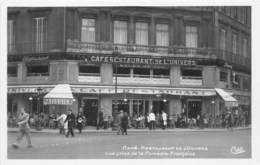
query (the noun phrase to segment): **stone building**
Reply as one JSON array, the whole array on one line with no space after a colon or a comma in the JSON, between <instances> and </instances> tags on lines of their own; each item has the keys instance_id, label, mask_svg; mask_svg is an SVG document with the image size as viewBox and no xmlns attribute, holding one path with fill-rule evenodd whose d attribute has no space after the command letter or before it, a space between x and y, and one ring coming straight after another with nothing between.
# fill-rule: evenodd
<instances>
[{"instance_id":1,"label":"stone building","mask_svg":"<svg viewBox=\"0 0 260 165\"><path fill-rule=\"evenodd\" d=\"M44 112L49 113L55 113L71 107L75 113L81 108L89 120L88 125L95 125L99 110L111 117L116 109L126 111L132 116L136 114L146 114L151 111L159 113L163 110L173 118L182 113L192 117L202 114L216 116L221 114L231 107L237 108L245 112L250 116L251 84L251 8L246 6L234 7L217 7L88 7L44 8L40 7L28 8L13 7L8 9L8 113L14 115L21 106L25 106L32 113ZM72 106L52 105L44 104L43 97L59 84L69 84L74 98Z\"/></svg>"}]
</instances>

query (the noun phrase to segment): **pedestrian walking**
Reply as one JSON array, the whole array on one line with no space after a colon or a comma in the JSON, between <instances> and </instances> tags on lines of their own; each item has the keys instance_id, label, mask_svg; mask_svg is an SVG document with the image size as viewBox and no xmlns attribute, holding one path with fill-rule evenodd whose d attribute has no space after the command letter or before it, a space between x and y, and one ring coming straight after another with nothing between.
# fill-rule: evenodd
<instances>
[{"instance_id":1,"label":"pedestrian walking","mask_svg":"<svg viewBox=\"0 0 260 165\"><path fill-rule=\"evenodd\" d=\"M117 119L116 119L118 124L117 127L117 132L118 136L122 131L121 122L121 120L123 116L123 111L121 110L117 117Z\"/></svg>"},{"instance_id":2,"label":"pedestrian walking","mask_svg":"<svg viewBox=\"0 0 260 165\"><path fill-rule=\"evenodd\" d=\"M73 130L75 123L75 115L73 114L71 109L70 109L66 118L65 122L68 122L68 130L66 136L67 138L69 135L70 133L72 137L74 137L74 133Z\"/></svg>"},{"instance_id":3,"label":"pedestrian walking","mask_svg":"<svg viewBox=\"0 0 260 165\"><path fill-rule=\"evenodd\" d=\"M162 118L163 122L162 129L165 129L167 125L167 115L163 110L162 112Z\"/></svg>"},{"instance_id":4,"label":"pedestrian walking","mask_svg":"<svg viewBox=\"0 0 260 165\"><path fill-rule=\"evenodd\" d=\"M151 129L155 129L155 114L151 111L149 115L150 125L151 123L150 128Z\"/></svg>"},{"instance_id":5,"label":"pedestrian walking","mask_svg":"<svg viewBox=\"0 0 260 165\"><path fill-rule=\"evenodd\" d=\"M82 131L84 119L84 116L83 115L80 111L77 116L77 127L79 131L80 134Z\"/></svg>"},{"instance_id":6,"label":"pedestrian walking","mask_svg":"<svg viewBox=\"0 0 260 165\"><path fill-rule=\"evenodd\" d=\"M18 116L17 120L17 124L19 127L19 134L17 138L15 143L11 145L15 148L19 148L19 145L24 136L26 137L27 143L27 147L30 148L32 147L30 135L30 129L28 121L29 121L29 114L26 113L24 109L24 108L23 106L20 110L19 116Z\"/></svg>"},{"instance_id":7,"label":"pedestrian walking","mask_svg":"<svg viewBox=\"0 0 260 165\"><path fill-rule=\"evenodd\" d=\"M61 115L57 117L56 121L60 122L59 123L59 133L61 134L65 134L65 122L67 115L64 113L61 114Z\"/></svg>"},{"instance_id":8,"label":"pedestrian walking","mask_svg":"<svg viewBox=\"0 0 260 165\"><path fill-rule=\"evenodd\" d=\"M128 116L127 112L124 112L124 113L121 119L122 134L123 136L124 134L127 135L128 120Z\"/></svg>"}]
</instances>

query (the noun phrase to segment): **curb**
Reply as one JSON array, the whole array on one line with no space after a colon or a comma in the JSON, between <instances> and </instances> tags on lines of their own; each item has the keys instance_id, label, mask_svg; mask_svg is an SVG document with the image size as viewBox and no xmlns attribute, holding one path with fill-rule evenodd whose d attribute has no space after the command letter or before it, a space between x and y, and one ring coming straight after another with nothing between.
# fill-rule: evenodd
<instances>
[{"instance_id":1,"label":"curb","mask_svg":"<svg viewBox=\"0 0 260 165\"><path fill-rule=\"evenodd\" d=\"M135 133L133 134L143 133L147 133L151 134L152 133L180 133L197 132L228 132L232 130L224 129L172 129L160 130L162 129L154 130L147 130L149 129L141 130L131 130L131 129L127 131L130 133ZM82 134L88 133L95 134L116 134L116 131L110 130L103 131L95 130L84 130L83 129ZM33 129L32 131L31 129L31 133L38 133L53 134L57 134L59 133L58 131L60 130L53 131L55 130L51 131L47 130L37 131ZM232 132L233 131L248 130L252 128L250 127L246 127L244 128L233 128ZM8 133L14 133L18 132L18 128L14 129L8 129ZM76 134L79 134L77 133L79 132L75 131Z\"/></svg>"}]
</instances>

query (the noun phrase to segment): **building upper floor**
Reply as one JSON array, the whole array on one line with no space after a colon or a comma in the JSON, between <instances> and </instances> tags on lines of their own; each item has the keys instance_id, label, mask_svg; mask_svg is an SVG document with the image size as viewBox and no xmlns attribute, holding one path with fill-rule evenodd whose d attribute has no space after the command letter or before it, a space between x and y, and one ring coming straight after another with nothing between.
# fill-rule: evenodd
<instances>
[{"instance_id":1,"label":"building upper floor","mask_svg":"<svg viewBox=\"0 0 260 165\"><path fill-rule=\"evenodd\" d=\"M146 7L83 7L75 8L70 7L66 8L8 8L8 56L18 55L42 53L63 52L97 54L114 54L115 48L123 55L187 57L200 58L220 59L227 62L232 65L236 65L251 68L251 25L250 7Z\"/></svg>"},{"instance_id":2,"label":"building upper floor","mask_svg":"<svg viewBox=\"0 0 260 165\"><path fill-rule=\"evenodd\" d=\"M179 60L179 65L167 65L163 64L145 65L135 64L131 63L125 64L121 62L115 63L100 63L87 61L73 60L48 60L41 58L38 61L34 59L34 61L13 62L8 64L8 85L17 85L24 84L22 85L43 84L56 84L63 83L83 85L90 85L131 86L147 87L154 86L162 87L193 88L222 88L230 90L234 89L247 92L251 92L251 78L250 74L244 74L246 73L232 71L230 68L212 65L196 65L197 61Z\"/></svg>"}]
</instances>

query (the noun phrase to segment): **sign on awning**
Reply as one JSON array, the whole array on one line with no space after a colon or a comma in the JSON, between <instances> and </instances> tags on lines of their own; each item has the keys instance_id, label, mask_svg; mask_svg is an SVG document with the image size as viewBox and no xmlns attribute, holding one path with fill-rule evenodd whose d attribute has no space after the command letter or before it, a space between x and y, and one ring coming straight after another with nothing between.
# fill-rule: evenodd
<instances>
[{"instance_id":1,"label":"sign on awning","mask_svg":"<svg viewBox=\"0 0 260 165\"><path fill-rule=\"evenodd\" d=\"M72 105L73 103L73 99L74 99L72 94L71 89L69 84L59 84L55 86L49 93L45 95L43 99L43 103L46 105Z\"/></svg>"},{"instance_id":2,"label":"sign on awning","mask_svg":"<svg viewBox=\"0 0 260 165\"><path fill-rule=\"evenodd\" d=\"M155 95L160 94L177 95L196 96L211 96L216 95L216 93L214 89L206 89L200 88L196 89L184 88L170 88L150 87L136 87L122 86L118 86L117 89L117 93L123 93L140 94L144 94ZM114 86L78 86L74 85L76 86L72 86L72 92L75 93L83 93L102 94L113 94L115 93L115 89Z\"/></svg>"},{"instance_id":3,"label":"sign on awning","mask_svg":"<svg viewBox=\"0 0 260 165\"><path fill-rule=\"evenodd\" d=\"M227 107L234 107L238 106L238 101L232 96L227 92L222 89L218 88L215 88L216 91L223 100L224 100L226 108Z\"/></svg>"}]
</instances>

